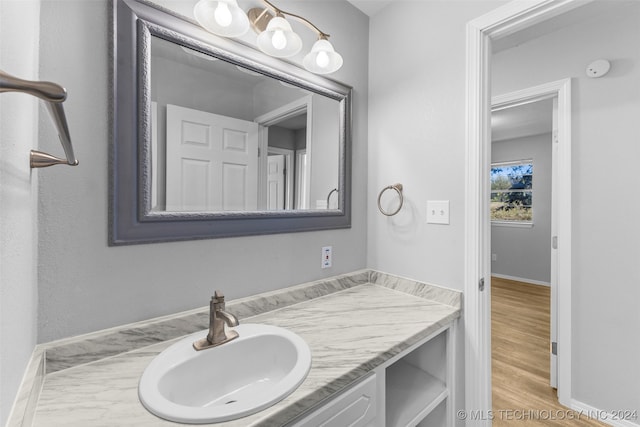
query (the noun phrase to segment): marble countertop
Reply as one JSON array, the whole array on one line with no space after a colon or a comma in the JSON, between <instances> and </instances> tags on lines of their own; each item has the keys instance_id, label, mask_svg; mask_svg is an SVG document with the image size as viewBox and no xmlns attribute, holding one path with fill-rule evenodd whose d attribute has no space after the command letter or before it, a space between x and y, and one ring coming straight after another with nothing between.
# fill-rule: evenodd
<instances>
[{"instance_id":1,"label":"marble countertop","mask_svg":"<svg viewBox=\"0 0 640 427\"><path fill-rule=\"evenodd\" d=\"M371 271L364 271L324 281L311 283L228 303L226 308L240 317L242 323L263 323L287 328L301 336L308 344L312 353L312 367L305 381L290 395L280 402L256 414L233 421L217 424L223 426L283 426L358 379L397 354L451 322L460 316L461 296L459 292ZM29 416L35 426L157 426L178 424L163 420L148 412L138 400L137 389L139 379L147 364L161 351L178 340L181 336L150 344L147 337L155 331L162 337L188 319L195 320L196 325L184 329L184 334L206 327L206 310L201 310L121 330L108 332L125 336L127 344L116 350L91 351L90 360L85 360L87 340L97 336L61 343L49 349L51 358L47 354L47 365L42 380L42 388ZM140 335L142 347L130 335ZM65 354L76 362L65 361ZM78 357L71 356L75 350Z\"/></svg>"}]
</instances>

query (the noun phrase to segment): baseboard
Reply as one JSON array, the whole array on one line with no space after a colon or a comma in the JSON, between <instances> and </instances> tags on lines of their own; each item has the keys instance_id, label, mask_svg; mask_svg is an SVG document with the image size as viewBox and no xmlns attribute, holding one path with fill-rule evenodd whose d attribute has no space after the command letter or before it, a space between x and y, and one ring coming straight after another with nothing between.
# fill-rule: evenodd
<instances>
[{"instance_id":1,"label":"baseboard","mask_svg":"<svg viewBox=\"0 0 640 427\"><path fill-rule=\"evenodd\" d=\"M506 275L494 273L491 273L491 276L498 278L517 281L530 284L544 286L550 287L550 283L549 282L539 281L531 279L524 278Z\"/></svg>"},{"instance_id":2,"label":"baseboard","mask_svg":"<svg viewBox=\"0 0 640 427\"><path fill-rule=\"evenodd\" d=\"M640 411L629 409L626 414L622 409L619 414L608 413L607 411L601 410L589 405L571 398L570 404L570 408L580 413L595 419L605 424L616 427L636 427L640 426L638 423L640 420Z\"/></svg>"}]
</instances>

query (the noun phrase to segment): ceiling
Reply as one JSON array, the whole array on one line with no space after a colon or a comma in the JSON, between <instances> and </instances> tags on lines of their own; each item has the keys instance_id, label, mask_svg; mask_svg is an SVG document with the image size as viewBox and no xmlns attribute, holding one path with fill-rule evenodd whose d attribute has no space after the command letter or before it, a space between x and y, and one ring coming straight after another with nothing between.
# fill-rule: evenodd
<instances>
[{"instance_id":1,"label":"ceiling","mask_svg":"<svg viewBox=\"0 0 640 427\"><path fill-rule=\"evenodd\" d=\"M638 0L618 0L614 1L592 1L567 12L499 39L492 40L492 51L494 54L504 50L518 46L528 41L548 34L565 27L600 19L604 13L613 13L617 8L633 6Z\"/></svg>"},{"instance_id":2,"label":"ceiling","mask_svg":"<svg viewBox=\"0 0 640 427\"><path fill-rule=\"evenodd\" d=\"M503 109L493 112L491 117L492 129L492 142L495 142L552 132L553 101L552 98L538 101Z\"/></svg>"},{"instance_id":3,"label":"ceiling","mask_svg":"<svg viewBox=\"0 0 640 427\"><path fill-rule=\"evenodd\" d=\"M346 0L371 18L373 16L376 14L386 6L391 3L392 0Z\"/></svg>"},{"instance_id":4,"label":"ceiling","mask_svg":"<svg viewBox=\"0 0 640 427\"><path fill-rule=\"evenodd\" d=\"M597 1L587 2L582 6L536 25L524 29L501 39L493 40L493 52L495 53L522 44L522 43L549 33L563 27L598 18L602 13L610 12L612 8L622 7L632 4L638 0L618 0L616 1L607 1L601 2ZM350 3L370 17L372 17L394 0L346 0Z\"/></svg>"}]
</instances>

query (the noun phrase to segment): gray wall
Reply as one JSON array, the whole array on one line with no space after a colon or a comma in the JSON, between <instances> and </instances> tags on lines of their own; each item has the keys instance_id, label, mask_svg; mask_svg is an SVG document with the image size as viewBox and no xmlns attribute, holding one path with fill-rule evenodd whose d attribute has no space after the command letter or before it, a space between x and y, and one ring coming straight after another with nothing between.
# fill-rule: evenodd
<instances>
[{"instance_id":1,"label":"gray wall","mask_svg":"<svg viewBox=\"0 0 640 427\"><path fill-rule=\"evenodd\" d=\"M325 97L313 96L312 105L313 112L312 119L312 126L311 147L307 147L307 155L311 162L310 166L311 170L310 179L309 205L312 209L326 204L328 193L333 189L338 187L339 171L339 145L334 143L339 136L339 111L336 107L336 101Z\"/></svg>"},{"instance_id":2,"label":"gray wall","mask_svg":"<svg viewBox=\"0 0 640 427\"><path fill-rule=\"evenodd\" d=\"M29 167L29 151L38 146L38 118L39 100L34 97L16 93L2 93L0 97L0 425L5 425L18 388L36 342L37 330L37 219L37 176L47 171L31 171ZM40 5L38 1L26 1L0 2L0 69L19 78L38 80L38 48ZM42 109L43 126L53 127L48 120L46 111ZM54 154L60 154L62 150L58 142Z\"/></svg>"},{"instance_id":3,"label":"gray wall","mask_svg":"<svg viewBox=\"0 0 640 427\"><path fill-rule=\"evenodd\" d=\"M370 214L368 241L368 265L376 269L460 290L464 288L464 192L465 138L465 58L467 22L494 9L507 1L421 1L397 0L373 17L370 24L369 149L369 191L368 206ZM386 217L377 210L377 198L381 189L393 183L402 183L404 187L404 206L396 216ZM450 225L426 224L426 200L450 200Z\"/></svg>"},{"instance_id":4,"label":"gray wall","mask_svg":"<svg viewBox=\"0 0 640 427\"><path fill-rule=\"evenodd\" d=\"M39 225L42 231L39 252L39 341L43 342L206 305L213 289L223 289L231 299L284 287L366 267L366 226L367 148L368 18L345 1L325 2L282 2L281 7L309 17L318 26L332 35L334 46L345 58L345 66L331 77L354 87L353 127L353 216L351 229L119 247L107 247L109 113L108 44L108 7L106 1L46 1L42 6L41 68L43 76L66 85L70 96L65 104L71 132L80 164L77 168L55 168L41 175ZM321 270L321 246L333 245L334 268ZM59 149L54 135L48 132L42 140L44 149ZM300 27L307 50L313 41L313 33ZM192 10L195 1L173 2L186 10Z\"/></svg>"},{"instance_id":5,"label":"gray wall","mask_svg":"<svg viewBox=\"0 0 640 427\"><path fill-rule=\"evenodd\" d=\"M295 131L295 149L297 150L301 150L306 148L306 128L302 129L299 129Z\"/></svg>"},{"instance_id":6,"label":"gray wall","mask_svg":"<svg viewBox=\"0 0 640 427\"><path fill-rule=\"evenodd\" d=\"M619 409L640 410L640 371L638 367L640 316L640 271L638 267L640 256L640 230L637 219L640 200L629 186L637 181L637 163L640 156L640 128L637 121L640 116L640 52L638 45L640 38L640 3L631 1L632 5L613 7L609 13L599 15L593 21L565 28L495 55L493 63L493 88L496 95L568 77L572 78L572 208L573 216L572 315L573 355L572 366L573 398L599 409L610 411ZM586 78L585 71L587 65L599 57L611 60L612 68L608 75L598 79Z\"/></svg>"},{"instance_id":7,"label":"gray wall","mask_svg":"<svg viewBox=\"0 0 640 427\"><path fill-rule=\"evenodd\" d=\"M533 227L519 227L499 225L492 225L491 232L491 253L496 255L497 260L492 262L492 268L491 272L512 277L546 283L550 283L550 266L551 248L550 244L551 228L551 170L552 138L551 133L543 134L496 142L492 142L492 162L502 162L526 159L533 159Z\"/></svg>"},{"instance_id":8,"label":"gray wall","mask_svg":"<svg viewBox=\"0 0 640 427\"><path fill-rule=\"evenodd\" d=\"M269 126L269 141L268 145L271 147L283 148L284 149L295 150L296 141L295 136L295 131L291 129L283 128L276 125Z\"/></svg>"}]
</instances>

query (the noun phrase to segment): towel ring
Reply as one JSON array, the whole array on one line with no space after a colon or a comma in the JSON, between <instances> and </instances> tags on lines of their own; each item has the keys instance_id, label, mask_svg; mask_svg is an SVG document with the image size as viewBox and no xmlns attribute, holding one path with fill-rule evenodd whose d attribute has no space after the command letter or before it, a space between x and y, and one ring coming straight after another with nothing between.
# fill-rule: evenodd
<instances>
[{"instance_id":1,"label":"towel ring","mask_svg":"<svg viewBox=\"0 0 640 427\"><path fill-rule=\"evenodd\" d=\"M379 195L377 200L378 208L383 215L388 216L392 216L397 214L401 209L403 205L403 185L399 183L390 185L382 189ZM395 190L398 194L400 201L398 208L392 212L387 212L382 208L381 203L381 198L383 193L388 190Z\"/></svg>"}]
</instances>

